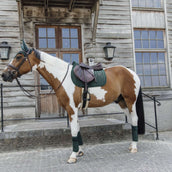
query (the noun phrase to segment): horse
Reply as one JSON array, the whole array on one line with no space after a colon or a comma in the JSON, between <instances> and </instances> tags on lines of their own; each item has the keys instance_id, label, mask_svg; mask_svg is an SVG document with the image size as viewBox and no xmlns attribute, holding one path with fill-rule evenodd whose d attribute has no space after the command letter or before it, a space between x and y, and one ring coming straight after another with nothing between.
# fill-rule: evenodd
<instances>
[{"instance_id":1,"label":"horse","mask_svg":"<svg viewBox=\"0 0 172 172\"><path fill-rule=\"evenodd\" d=\"M82 149L83 142L78 121L78 109L82 101L82 88L78 87L72 82L71 75L72 65L66 62L59 58L55 58L52 56L42 51L40 51L34 48L28 48L23 40L21 47L22 50L18 52L11 62L7 65L2 74L2 79L6 82L11 82L21 76L33 70L37 70L53 88L57 97L59 103L67 112L69 117L72 139L73 146L73 150L67 162L71 164L77 162L77 157L82 156L84 153ZM127 116L132 128L132 141L129 147L131 153L137 153L138 134L144 134L145 130L144 125L144 115L141 89L140 82L139 78L135 72L121 65L112 67L104 68L106 75L106 85L98 87L90 88L89 91L91 95L91 99L89 102L88 107L101 107L109 104L113 102L118 103L121 108Z\"/></svg>"}]
</instances>

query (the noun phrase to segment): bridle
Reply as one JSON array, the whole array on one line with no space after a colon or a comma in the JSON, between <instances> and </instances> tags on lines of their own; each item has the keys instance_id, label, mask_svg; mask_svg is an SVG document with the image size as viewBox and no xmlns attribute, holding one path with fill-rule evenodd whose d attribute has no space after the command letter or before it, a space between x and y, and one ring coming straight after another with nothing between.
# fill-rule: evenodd
<instances>
[{"instance_id":1,"label":"bridle","mask_svg":"<svg viewBox=\"0 0 172 172\"><path fill-rule=\"evenodd\" d=\"M24 57L18 66L16 67L11 64L8 64L7 67L9 67L15 70L17 73L16 81L18 85L25 95L30 98L35 98L38 96L33 95L23 87L18 79L18 77L22 76L21 75L19 71L21 67L24 63L26 61L28 61L29 64L31 69L30 71L32 72L32 68L31 63L28 57L29 55L29 53L30 55L32 51L31 49L26 52L22 51L18 53L17 54L15 57L16 58L19 53L23 54L24 56Z\"/></svg>"},{"instance_id":2,"label":"bridle","mask_svg":"<svg viewBox=\"0 0 172 172\"><path fill-rule=\"evenodd\" d=\"M24 63L26 60L27 60L29 64L31 69L30 71L32 72L32 68L31 63L28 57L29 55L29 53L30 55L32 51L30 48L30 50L26 52L22 51L17 54L21 53L25 56L24 57L19 65L16 67L11 64L8 64L7 67L11 67L13 69L17 72L17 77L15 78L17 82L17 84L18 84L20 88L27 97L35 99L36 98L38 98L38 96L33 95L27 90L23 87L18 79L18 77L22 76L21 75L19 71L21 67ZM63 79L56 89L53 91L57 91L62 85L68 73L70 64L68 64L67 70L65 75ZM51 93L53 90L53 89L49 92ZM46 97L48 96L43 96Z\"/></svg>"},{"instance_id":3,"label":"bridle","mask_svg":"<svg viewBox=\"0 0 172 172\"><path fill-rule=\"evenodd\" d=\"M20 77L21 75L19 71L21 67L24 63L26 60L27 60L30 66L31 70L32 73L32 68L31 63L28 57L29 53L30 55L32 51L30 48L30 50L26 52L22 51L17 54L21 53L25 56L24 57L21 62L18 66L18 67L13 66L12 64L8 64L7 66L12 68L13 69L17 72L17 77Z\"/></svg>"}]
</instances>

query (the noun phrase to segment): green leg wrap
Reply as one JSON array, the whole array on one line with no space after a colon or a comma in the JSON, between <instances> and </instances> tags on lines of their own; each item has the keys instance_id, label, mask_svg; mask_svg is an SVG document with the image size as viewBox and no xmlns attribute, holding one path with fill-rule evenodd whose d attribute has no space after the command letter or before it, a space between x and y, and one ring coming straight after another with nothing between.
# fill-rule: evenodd
<instances>
[{"instance_id":1,"label":"green leg wrap","mask_svg":"<svg viewBox=\"0 0 172 172\"><path fill-rule=\"evenodd\" d=\"M79 131L77 136L78 140L78 144L81 145L83 145L82 137L80 131Z\"/></svg>"},{"instance_id":2,"label":"green leg wrap","mask_svg":"<svg viewBox=\"0 0 172 172\"><path fill-rule=\"evenodd\" d=\"M79 150L78 137L72 137L73 147L73 152L78 152Z\"/></svg>"},{"instance_id":3,"label":"green leg wrap","mask_svg":"<svg viewBox=\"0 0 172 172\"><path fill-rule=\"evenodd\" d=\"M138 140L138 127L136 126L132 126L132 140L137 142Z\"/></svg>"}]
</instances>

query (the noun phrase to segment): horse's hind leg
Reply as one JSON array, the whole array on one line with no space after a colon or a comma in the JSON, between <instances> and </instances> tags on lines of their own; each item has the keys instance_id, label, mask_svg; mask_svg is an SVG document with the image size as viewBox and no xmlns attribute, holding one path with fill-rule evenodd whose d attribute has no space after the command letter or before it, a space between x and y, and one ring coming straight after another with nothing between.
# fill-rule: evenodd
<instances>
[{"instance_id":1,"label":"horse's hind leg","mask_svg":"<svg viewBox=\"0 0 172 172\"><path fill-rule=\"evenodd\" d=\"M128 118L129 119L129 123L131 123L132 131L132 143L130 145L129 149L131 153L133 153L137 152L138 135L138 119L136 111L135 104L133 104L132 109L132 111L130 108L130 110L126 107L125 109L124 106L121 106L121 107L123 110L125 114Z\"/></svg>"},{"instance_id":2,"label":"horse's hind leg","mask_svg":"<svg viewBox=\"0 0 172 172\"><path fill-rule=\"evenodd\" d=\"M132 130L132 142L129 148L130 152L132 153L136 153L137 151L138 136L138 119L136 111L135 105L133 105L133 111L129 113L129 116L131 120Z\"/></svg>"}]
</instances>

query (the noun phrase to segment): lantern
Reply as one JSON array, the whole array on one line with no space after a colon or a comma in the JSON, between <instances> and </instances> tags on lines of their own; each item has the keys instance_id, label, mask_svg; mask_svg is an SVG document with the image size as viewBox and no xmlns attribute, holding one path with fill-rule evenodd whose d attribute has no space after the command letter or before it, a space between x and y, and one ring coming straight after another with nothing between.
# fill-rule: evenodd
<instances>
[{"instance_id":1,"label":"lantern","mask_svg":"<svg viewBox=\"0 0 172 172\"><path fill-rule=\"evenodd\" d=\"M0 44L0 59L3 60L8 60L9 58L9 54L11 46L8 45L8 42L4 41Z\"/></svg>"},{"instance_id":2,"label":"lantern","mask_svg":"<svg viewBox=\"0 0 172 172\"><path fill-rule=\"evenodd\" d=\"M115 49L116 47L111 45L111 42L107 42L105 47L103 48L105 53L105 57L108 61L109 60L113 59L115 53Z\"/></svg>"}]
</instances>

